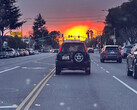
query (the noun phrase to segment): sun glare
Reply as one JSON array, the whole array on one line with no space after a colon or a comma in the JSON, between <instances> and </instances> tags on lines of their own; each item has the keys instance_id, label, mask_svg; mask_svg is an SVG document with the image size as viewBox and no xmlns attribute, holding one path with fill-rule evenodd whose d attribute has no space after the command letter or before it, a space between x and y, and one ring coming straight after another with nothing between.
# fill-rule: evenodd
<instances>
[{"instance_id":1,"label":"sun glare","mask_svg":"<svg viewBox=\"0 0 137 110\"><path fill-rule=\"evenodd\" d=\"M75 39L81 40L82 41L86 40L87 36L86 34L89 28L90 27L86 26L78 25L80 26L75 26L71 28L66 30L64 33L65 40L70 39L74 40ZM79 36L79 37L78 38L78 36Z\"/></svg>"},{"instance_id":2,"label":"sun glare","mask_svg":"<svg viewBox=\"0 0 137 110\"><path fill-rule=\"evenodd\" d=\"M93 32L93 36L91 37L95 38L96 38L96 37L99 33L98 34L98 29L93 29L89 26L85 25L76 25L78 26L74 26L68 29L64 32L64 40L76 40L85 41L87 38L87 34L86 34L88 30L92 30Z\"/></svg>"}]
</instances>

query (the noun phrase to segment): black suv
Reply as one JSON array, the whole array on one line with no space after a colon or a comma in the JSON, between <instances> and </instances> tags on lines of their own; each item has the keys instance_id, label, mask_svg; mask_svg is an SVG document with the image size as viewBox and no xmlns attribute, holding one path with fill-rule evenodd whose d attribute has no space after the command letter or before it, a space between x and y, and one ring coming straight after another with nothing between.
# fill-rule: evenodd
<instances>
[{"instance_id":1,"label":"black suv","mask_svg":"<svg viewBox=\"0 0 137 110\"><path fill-rule=\"evenodd\" d=\"M85 44L79 41L65 41L60 48L60 52L57 54L56 63L56 73L57 75L60 74L61 70L67 69L72 70L85 70L86 74L90 74L90 58L88 52L87 54L87 49L85 45L83 45Z\"/></svg>"}]
</instances>

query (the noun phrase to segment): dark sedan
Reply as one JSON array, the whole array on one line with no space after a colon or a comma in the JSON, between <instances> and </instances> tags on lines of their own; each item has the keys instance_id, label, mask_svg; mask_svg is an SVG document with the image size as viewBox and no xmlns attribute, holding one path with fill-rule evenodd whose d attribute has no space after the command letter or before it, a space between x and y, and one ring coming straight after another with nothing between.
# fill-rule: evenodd
<instances>
[{"instance_id":1,"label":"dark sedan","mask_svg":"<svg viewBox=\"0 0 137 110\"><path fill-rule=\"evenodd\" d=\"M94 53L94 49L92 48L88 48L88 53Z\"/></svg>"}]
</instances>

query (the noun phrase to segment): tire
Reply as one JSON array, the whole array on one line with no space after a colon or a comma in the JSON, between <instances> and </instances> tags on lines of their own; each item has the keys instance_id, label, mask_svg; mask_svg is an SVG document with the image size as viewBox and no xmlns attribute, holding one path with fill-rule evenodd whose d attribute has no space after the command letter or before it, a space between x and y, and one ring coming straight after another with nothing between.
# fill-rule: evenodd
<instances>
[{"instance_id":1,"label":"tire","mask_svg":"<svg viewBox=\"0 0 137 110\"><path fill-rule=\"evenodd\" d=\"M122 63L122 58L116 61L119 63Z\"/></svg>"},{"instance_id":2,"label":"tire","mask_svg":"<svg viewBox=\"0 0 137 110\"><path fill-rule=\"evenodd\" d=\"M86 74L89 75L90 75L90 67L87 67L85 70Z\"/></svg>"},{"instance_id":3,"label":"tire","mask_svg":"<svg viewBox=\"0 0 137 110\"><path fill-rule=\"evenodd\" d=\"M122 57L118 62L118 63L122 63Z\"/></svg>"},{"instance_id":4,"label":"tire","mask_svg":"<svg viewBox=\"0 0 137 110\"><path fill-rule=\"evenodd\" d=\"M79 52L79 51L73 54L73 61L76 63L83 63L85 59L85 56L83 52ZM77 55L81 55L81 60L77 60L76 57Z\"/></svg>"},{"instance_id":5,"label":"tire","mask_svg":"<svg viewBox=\"0 0 137 110\"><path fill-rule=\"evenodd\" d=\"M132 76L133 72L129 70L128 66L127 68L127 76Z\"/></svg>"},{"instance_id":6,"label":"tire","mask_svg":"<svg viewBox=\"0 0 137 110\"><path fill-rule=\"evenodd\" d=\"M135 64L133 67L133 74L132 75L134 79L137 79L137 66Z\"/></svg>"},{"instance_id":7,"label":"tire","mask_svg":"<svg viewBox=\"0 0 137 110\"><path fill-rule=\"evenodd\" d=\"M103 63L104 63L104 59L100 59L100 62Z\"/></svg>"},{"instance_id":8,"label":"tire","mask_svg":"<svg viewBox=\"0 0 137 110\"><path fill-rule=\"evenodd\" d=\"M56 75L60 75L61 71L61 68L60 67L56 67Z\"/></svg>"}]
</instances>

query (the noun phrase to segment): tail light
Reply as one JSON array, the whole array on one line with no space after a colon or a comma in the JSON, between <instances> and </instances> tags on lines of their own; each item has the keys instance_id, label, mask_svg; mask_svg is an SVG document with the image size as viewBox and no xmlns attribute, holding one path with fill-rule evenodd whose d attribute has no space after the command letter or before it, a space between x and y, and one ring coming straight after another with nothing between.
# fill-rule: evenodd
<instances>
[{"instance_id":1,"label":"tail light","mask_svg":"<svg viewBox=\"0 0 137 110\"><path fill-rule=\"evenodd\" d=\"M118 52L117 50L118 53L122 53L121 52L120 48Z\"/></svg>"},{"instance_id":2,"label":"tail light","mask_svg":"<svg viewBox=\"0 0 137 110\"><path fill-rule=\"evenodd\" d=\"M62 45L59 50L60 52L62 49Z\"/></svg>"},{"instance_id":3,"label":"tail light","mask_svg":"<svg viewBox=\"0 0 137 110\"><path fill-rule=\"evenodd\" d=\"M106 51L106 48L103 52L103 53L107 53L109 51Z\"/></svg>"},{"instance_id":4,"label":"tail light","mask_svg":"<svg viewBox=\"0 0 137 110\"><path fill-rule=\"evenodd\" d=\"M87 51L87 47L85 45L85 51Z\"/></svg>"}]
</instances>

